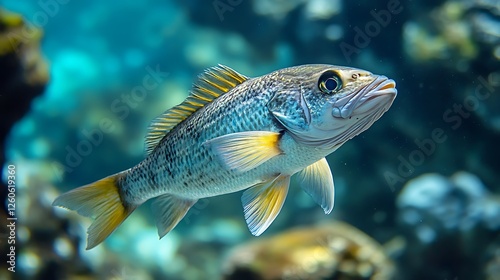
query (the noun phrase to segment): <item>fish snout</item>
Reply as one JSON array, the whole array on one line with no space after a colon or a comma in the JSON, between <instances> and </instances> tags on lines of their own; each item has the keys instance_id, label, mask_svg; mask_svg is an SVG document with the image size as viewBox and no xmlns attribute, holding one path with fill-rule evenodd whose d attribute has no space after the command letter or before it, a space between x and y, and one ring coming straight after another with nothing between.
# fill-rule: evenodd
<instances>
[{"instance_id":1,"label":"fish snout","mask_svg":"<svg viewBox=\"0 0 500 280\"><path fill-rule=\"evenodd\" d=\"M371 98L383 95L386 95L393 98L397 95L396 84L394 80L390 79L385 76L378 76L372 83L367 86L367 95L371 95Z\"/></svg>"},{"instance_id":2,"label":"fish snout","mask_svg":"<svg viewBox=\"0 0 500 280\"><path fill-rule=\"evenodd\" d=\"M386 110L390 107L397 94L396 85L395 81L384 76L377 76L373 81L357 90L357 92L350 96L343 106L334 107L332 111L332 116L336 118L348 119L355 115L368 115L372 112L375 112L382 108Z\"/></svg>"},{"instance_id":3,"label":"fish snout","mask_svg":"<svg viewBox=\"0 0 500 280\"><path fill-rule=\"evenodd\" d=\"M362 114L366 112L367 113L376 112L382 109L384 112L389 109L397 95L396 84L394 80L390 79L385 76L379 76L370 84L363 90L363 94L359 101L356 107L356 111Z\"/></svg>"}]
</instances>

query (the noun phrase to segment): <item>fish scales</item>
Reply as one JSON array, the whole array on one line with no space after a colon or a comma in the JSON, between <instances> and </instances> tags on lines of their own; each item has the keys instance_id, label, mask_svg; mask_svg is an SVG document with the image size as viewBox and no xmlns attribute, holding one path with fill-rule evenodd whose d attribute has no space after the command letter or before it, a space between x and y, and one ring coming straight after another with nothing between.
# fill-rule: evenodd
<instances>
[{"instance_id":1,"label":"fish scales","mask_svg":"<svg viewBox=\"0 0 500 280\"><path fill-rule=\"evenodd\" d=\"M131 199L131 203L140 202L160 194L166 190L174 191L178 194L196 198L214 195L211 186L216 186L222 189L221 183L234 180L237 176L223 169L216 161L214 157L203 144L206 140L233 132L248 130L259 130L253 122L248 122L249 118L265 120L264 125L270 128L272 124L263 108L250 110L242 105L248 97L240 93L244 92L256 94L256 90L251 91L252 85L245 84L224 95L232 97L215 101L194 114L169 134L169 141L162 141L156 150L145 160L146 164L129 173L124 181L126 188L130 194L126 197ZM150 193L149 189L151 184L141 173L147 173L150 168L158 175L158 193ZM171 167L171 176L165 171ZM230 109L221 111L222 106ZM192 128L188 129L187 122ZM185 172L188 168L192 172Z\"/></svg>"},{"instance_id":2,"label":"fish scales","mask_svg":"<svg viewBox=\"0 0 500 280\"><path fill-rule=\"evenodd\" d=\"M88 232L88 250L104 240L135 209L146 201L153 199L152 206L160 237L171 231L198 199L245 190L242 197L245 218L252 234L258 236L268 228L279 212L285 200L291 176L297 173L302 187L323 209L327 214L332 211L334 203L334 188L332 175L325 157L337 149L344 143L368 128L388 109L396 96L395 82L384 76L375 75L367 71L353 68L328 65L306 65L282 69L257 78L248 78L225 66L220 65L206 71L193 86L192 94L181 104L167 111L152 122L146 141L148 156L134 167L64 194L57 198L52 204L77 211L82 215L96 217Z\"/></svg>"},{"instance_id":3,"label":"fish scales","mask_svg":"<svg viewBox=\"0 0 500 280\"><path fill-rule=\"evenodd\" d=\"M215 155L204 145L205 141L219 136L242 131L258 131L262 130L277 131L283 130L282 126L273 118L266 105L273 94L273 88L278 86L267 81L268 86L257 78L245 82L206 106L188 118L169 134L169 141L162 141L154 154L150 155L145 161L146 165L129 173L125 179L126 191L130 190L127 198L132 199L130 203L140 203L165 191L172 191L181 196L192 198L200 198L223 194L230 190L235 191L246 188L247 184L252 184L262 181L262 179L255 179L263 176L273 163L268 163L248 173L243 175L226 170L218 162ZM151 181L142 173L147 173L149 169L154 170L159 179L157 193L150 193ZM178 176L171 176L164 170L173 167L173 173ZM251 107L246 104L249 100L253 101ZM304 150L303 155L309 155ZM193 129L187 129L188 125ZM165 161L167 157L171 161ZM188 168L191 172L185 172Z\"/></svg>"}]
</instances>

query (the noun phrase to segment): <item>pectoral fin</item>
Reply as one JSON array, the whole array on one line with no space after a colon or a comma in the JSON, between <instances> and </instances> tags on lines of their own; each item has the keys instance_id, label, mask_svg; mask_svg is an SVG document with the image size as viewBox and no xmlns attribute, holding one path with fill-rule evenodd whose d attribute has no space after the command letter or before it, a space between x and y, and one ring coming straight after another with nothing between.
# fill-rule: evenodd
<instances>
[{"instance_id":1,"label":"pectoral fin","mask_svg":"<svg viewBox=\"0 0 500 280\"><path fill-rule=\"evenodd\" d=\"M333 177L330 170L327 160L324 158L307 167L298 173L297 174L301 183L302 189L312 197L314 201L320 205L323 209L326 214L329 214L332 210L334 206L334 186Z\"/></svg>"},{"instance_id":2,"label":"pectoral fin","mask_svg":"<svg viewBox=\"0 0 500 280\"><path fill-rule=\"evenodd\" d=\"M290 180L290 176L281 175L271 180L261 183L260 183L245 191L242 196L242 203L243 205L245 218L249 229L253 235L258 236L266 230L274 220L279 213L285 200L288 190Z\"/></svg>"},{"instance_id":3,"label":"pectoral fin","mask_svg":"<svg viewBox=\"0 0 500 280\"><path fill-rule=\"evenodd\" d=\"M169 194L165 194L155 198L151 205L152 210L155 217L157 227L159 236L161 238L174 228L178 223L186 214L189 209L198 201L196 200L191 200L177 197Z\"/></svg>"},{"instance_id":4,"label":"pectoral fin","mask_svg":"<svg viewBox=\"0 0 500 280\"><path fill-rule=\"evenodd\" d=\"M248 131L246 132L234 133L222 136L209 140L205 144L210 146L212 150L226 167L231 170L235 170L239 172L244 172L252 169L260 165L270 159L282 153L279 147L279 140L281 136L279 132L261 131Z\"/></svg>"}]
</instances>

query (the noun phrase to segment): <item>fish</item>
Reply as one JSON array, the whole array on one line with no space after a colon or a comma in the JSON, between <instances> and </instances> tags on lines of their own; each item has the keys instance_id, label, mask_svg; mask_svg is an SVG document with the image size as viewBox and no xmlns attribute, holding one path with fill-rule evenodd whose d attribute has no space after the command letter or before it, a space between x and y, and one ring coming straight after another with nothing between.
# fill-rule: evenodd
<instances>
[{"instance_id":1,"label":"fish","mask_svg":"<svg viewBox=\"0 0 500 280\"><path fill-rule=\"evenodd\" d=\"M280 69L259 77L251 78L239 73L227 66L219 64L204 71L193 84L190 94L182 103L169 109L152 121L145 139L146 158L131 168L62 194L54 200L53 205L75 211L79 214L94 219L87 231L87 249L91 249L104 241L137 207L152 199L151 206L160 239L172 230L199 199L243 191L241 198L244 216L249 230L255 236L261 235L271 224L281 210L288 192L291 176L296 175L301 188L329 215L334 206L334 181L326 156L338 149L341 145L367 129L389 109L397 94L395 81L385 76L354 68L323 64L303 65Z\"/></svg>"}]
</instances>

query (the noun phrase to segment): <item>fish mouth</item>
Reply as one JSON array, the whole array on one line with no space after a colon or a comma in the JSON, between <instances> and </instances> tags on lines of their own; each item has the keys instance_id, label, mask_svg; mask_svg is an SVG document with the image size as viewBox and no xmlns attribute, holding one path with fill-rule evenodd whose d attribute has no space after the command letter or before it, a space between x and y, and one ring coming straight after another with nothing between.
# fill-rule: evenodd
<instances>
[{"instance_id":1,"label":"fish mouth","mask_svg":"<svg viewBox=\"0 0 500 280\"><path fill-rule=\"evenodd\" d=\"M397 94L396 86L395 81L384 76L380 76L373 82L366 87L363 91L365 92L356 104L354 104L354 113L358 113L363 114L377 111L381 109L383 110L383 112L387 111L392 104Z\"/></svg>"},{"instance_id":2,"label":"fish mouth","mask_svg":"<svg viewBox=\"0 0 500 280\"><path fill-rule=\"evenodd\" d=\"M353 113L357 115L363 115L370 114L370 112L375 112L382 108L384 112L388 110L397 95L396 85L395 81L384 76L379 76L369 84L362 88L340 108L334 108L332 112L333 117L346 119L352 117Z\"/></svg>"},{"instance_id":3,"label":"fish mouth","mask_svg":"<svg viewBox=\"0 0 500 280\"><path fill-rule=\"evenodd\" d=\"M384 95L388 95L392 97L394 97L397 95L397 91L395 87L396 85L395 81L384 76L380 76L373 82L367 86L368 88L367 96L371 94L377 96Z\"/></svg>"},{"instance_id":4,"label":"fish mouth","mask_svg":"<svg viewBox=\"0 0 500 280\"><path fill-rule=\"evenodd\" d=\"M393 80L389 79L388 79L380 89L380 90L391 89L395 89L395 82Z\"/></svg>"}]
</instances>

